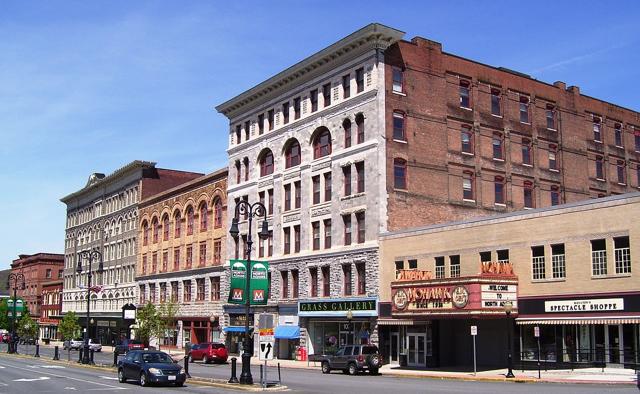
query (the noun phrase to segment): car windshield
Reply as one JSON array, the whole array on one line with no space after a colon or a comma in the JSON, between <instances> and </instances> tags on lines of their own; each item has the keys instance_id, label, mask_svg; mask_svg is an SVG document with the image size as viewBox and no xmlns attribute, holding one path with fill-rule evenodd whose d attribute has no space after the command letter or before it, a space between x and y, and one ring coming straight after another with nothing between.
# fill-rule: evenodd
<instances>
[{"instance_id":1,"label":"car windshield","mask_svg":"<svg viewBox=\"0 0 640 394\"><path fill-rule=\"evenodd\" d=\"M147 353L143 354L143 361L146 363L173 363L173 361L167 354L163 353Z\"/></svg>"},{"instance_id":2,"label":"car windshield","mask_svg":"<svg viewBox=\"0 0 640 394\"><path fill-rule=\"evenodd\" d=\"M378 351L377 347L373 346L364 346L362 349L362 354L365 355L374 354L378 352Z\"/></svg>"}]
</instances>

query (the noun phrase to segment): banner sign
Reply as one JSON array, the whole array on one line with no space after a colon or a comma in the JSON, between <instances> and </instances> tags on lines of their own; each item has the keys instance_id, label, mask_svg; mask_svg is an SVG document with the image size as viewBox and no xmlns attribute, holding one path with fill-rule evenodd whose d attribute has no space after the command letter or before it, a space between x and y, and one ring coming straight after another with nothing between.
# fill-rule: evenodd
<instances>
[{"instance_id":1,"label":"banner sign","mask_svg":"<svg viewBox=\"0 0 640 394\"><path fill-rule=\"evenodd\" d=\"M22 312L24 311L24 304L23 300L18 298L16 302L16 307L15 305L16 312L16 316L18 317L22 316ZM12 318L14 305L13 304L13 299L7 299L8 315L8 316Z\"/></svg>"},{"instance_id":2,"label":"banner sign","mask_svg":"<svg viewBox=\"0 0 640 394\"><path fill-rule=\"evenodd\" d=\"M353 298L328 301L318 300L302 300L298 302L298 316L308 317L317 316L335 316L346 317L347 313L350 309L354 317L363 317L378 316L378 298Z\"/></svg>"},{"instance_id":3,"label":"banner sign","mask_svg":"<svg viewBox=\"0 0 640 394\"><path fill-rule=\"evenodd\" d=\"M265 261L252 261L250 269L251 275L250 286L250 301L251 305L266 305L269 297L269 290L270 286L268 273L269 269L269 264ZM230 290L228 302L234 304L245 304L246 300L245 289L246 291L247 264L247 260L230 260L231 273L230 284Z\"/></svg>"},{"instance_id":4,"label":"banner sign","mask_svg":"<svg viewBox=\"0 0 640 394\"><path fill-rule=\"evenodd\" d=\"M620 298L612 298L610 299L592 299L574 300L552 301L545 301L545 312L589 312L612 311L624 311L624 299Z\"/></svg>"}]
</instances>

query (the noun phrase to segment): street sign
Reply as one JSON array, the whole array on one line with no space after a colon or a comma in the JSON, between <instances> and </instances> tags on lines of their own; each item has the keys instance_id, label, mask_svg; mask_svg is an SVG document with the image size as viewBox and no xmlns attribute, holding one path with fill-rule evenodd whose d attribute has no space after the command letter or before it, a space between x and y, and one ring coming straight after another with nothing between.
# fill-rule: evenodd
<instances>
[{"instance_id":1,"label":"street sign","mask_svg":"<svg viewBox=\"0 0 640 394\"><path fill-rule=\"evenodd\" d=\"M471 327L471 334L472 336L476 336L477 334L477 326L473 325Z\"/></svg>"},{"instance_id":2,"label":"street sign","mask_svg":"<svg viewBox=\"0 0 640 394\"><path fill-rule=\"evenodd\" d=\"M539 338L540 336L540 331L539 326L535 326L534 329L534 337Z\"/></svg>"},{"instance_id":3,"label":"street sign","mask_svg":"<svg viewBox=\"0 0 640 394\"><path fill-rule=\"evenodd\" d=\"M268 328L258 328L259 340L259 359L264 361L273 359L275 341L274 330L272 326ZM268 320L267 318L263 320Z\"/></svg>"}]
</instances>

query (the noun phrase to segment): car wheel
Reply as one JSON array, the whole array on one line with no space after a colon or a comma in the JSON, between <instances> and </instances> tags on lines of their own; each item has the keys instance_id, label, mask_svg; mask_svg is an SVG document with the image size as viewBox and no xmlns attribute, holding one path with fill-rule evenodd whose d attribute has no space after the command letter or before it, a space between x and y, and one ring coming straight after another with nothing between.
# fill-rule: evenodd
<instances>
[{"instance_id":1,"label":"car wheel","mask_svg":"<svg viewBox=\"0 0 640 394\"><path fill-rule=\"evenodd\" d=\"M125 377L123 369L119 369L118 372L118 381L121 383L125 383L126 381L126 377Z\"/></svg>"},{"instance_id":2,"label":"car wheel","mask_svg":"<svg viewBox=\"0 0 640 394\"><path fill-rule=\"evenodd\" d=\"M332 371L331 370L329 363L327 361L323 361L321 365L321 369L323 374L328 374Z\"/></svg>"},{"instance_id":3,"label":"car wheel","mask_svg":"<svg viewBox=\"0 0 640 394\"><path fill-rule=\"evenodd\" d=\"M184 382L176 382L175 386L178 387L182 387L184 386Z\"/></svg>"},{"instance_id":4,"label":"car wheel","mask_svg":"<svg viewBox=\"0 0 640 394\"><path fill-rule=\"evenodd\" d=\"M357 371L357 367L355 363L350 363L347 370L349 375L356 375Z\"/></svg>"},{"instance_id":5,"label":"car wheel","mask_svg":"<svg viewBox=\"0 0 640 394\"><path fill-rule=\"evenodd\" d=\"M140 374L140 376L139 380L140 386L144 387L148 386L148 383L146 374L144 372Z\"/></svg>"},{"instance_id":6,"label":"car wheel","mask_svg":"<svg viewBox=\"0 0 640 394\"><path fill-rule=\"evenodd\" d=\"M379 371L379 369L377 368L370 368L369 371L371 375L378 375Z\"/></svg>"},{"instance_id":7,"label":"car wheel","mask_svg":"<svg viewBox=\"0 0 640 394\"><path fill-rule=\"evenodd\" d=\"M209 358L207 357L209 356L204 356L203 361L204 364L209 364L210 362Z\"/></svg>"}]
</instances>

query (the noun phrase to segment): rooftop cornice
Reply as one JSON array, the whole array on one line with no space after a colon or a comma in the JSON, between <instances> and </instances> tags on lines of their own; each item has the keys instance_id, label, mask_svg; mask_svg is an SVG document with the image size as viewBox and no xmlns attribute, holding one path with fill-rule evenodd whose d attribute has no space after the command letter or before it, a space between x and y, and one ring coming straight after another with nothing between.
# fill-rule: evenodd
<instances>
[{"instance_id":1,"label":"rooftop cornice","mask_svg":"<svg viewBox=\"0 0 640 394\"><path fill-rule=\"evenodd\" d=\"M373 49L384 49L401 39L406 33L377 23L372 23L292 66L254 87L215 107L216 110L231 119L242 109L246 107L253 108L263 104L280 94L284 89L290 89L293 83L303 83L334 68L337 62L345 62Z\"/></svg>"}]
</instances>

